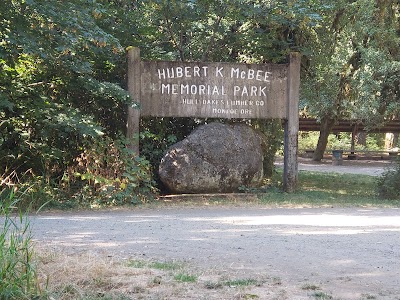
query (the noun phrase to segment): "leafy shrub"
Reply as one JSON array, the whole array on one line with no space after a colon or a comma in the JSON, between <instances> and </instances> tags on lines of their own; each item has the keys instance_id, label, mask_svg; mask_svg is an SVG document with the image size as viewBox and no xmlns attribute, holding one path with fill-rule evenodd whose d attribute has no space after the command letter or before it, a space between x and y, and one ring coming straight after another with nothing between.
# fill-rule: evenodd
<instances>
[{"instance_id":1,"label":"leafy shrub","mask_svg":"<svg viewBox=\"0 0 400 300\"><path fill-rule=\"evenodd\" d=\"M357 139L355 145L356 150L366 150L376 151L384 149L384 136L381 134L376 134L368 133L367 138L366 136L365 144L357 143ZM328 140L327 149L343 149L347 150L351 149L351 133L342 132L339 136L334 134L330 134ZM299 150L314 150L317 145L319 137L319 132L315 131L305 132L304 131L299 133L299 137L298 146Z\"/></svg>"},{"instance_id":2,"label":"leafy shrub","mask_svg":"<svg viewBox=\"0 0 400 300\"><path fill-rule=\"evenodd\" d=\"M271 178L273 174L275 157L276 155L282 148L284 137L282 128L281 121L276 119L270 120L261 120L253 121L253 126L257 129L261 130L266 137L264 146L263 151L263 169L264 177Z\"/></svg>"},{"instance_id":3,"label":"leafy shrub","mask_svg":"<svg viewBox=\"0 0 400 300\"><path fill-rule=\"evenodd\" d=\"M395 164L394 168L389 169L381 175L378 179L378 193L381 198L388 199L400 199L400 160L397 160L396 164Z\"/></svg>"},{"instance_id":4,"label":"leafy shrub","mask_svg":"<svg viewBox=\"0 0 400 300\"><path fill-rule=\"evenodd\" d=\"M328 143L327 148L330 149L350 149L351 147L351 135L348 133L340 133L340 135L338 135L330 134L328 138Z\"/></svg>"},{"instance_id":5,"label":"leafy shrub","mask_svg":"<svg viewBox=\"0 0 400 300\"><path fill-rule=\"evenodd\" d=\"M141 118L140 149L140 154L148 160L153 168L153 172L152 176L161 192L165 191L166 189L159 177L158 170L161 160L169 147L177 142L182 140L188 136L196 127L204 123L204 120L188 118Z\"/></svg>"},{"instance_id":6,"label":"leafy shrub","mask_svg":"<svg viewBox=\"0 0 400 300\"><path fill-rule=\"evenodd\" d=\"M16 218L13 215L14 210L19 201L14 188L4 188L0 193L0 214L2 217L2 224L0 232L0 299L8 300L9 299L35 299L41 293L34 263L33 262L33 251L31 243L31 237L29 221L25 215L21 213Z\"/></svg>"},{"instance_id":7,"label":"leafy shrub","mask_svg":"<svg viewBox=\"0 0 400 300\"><path fill-rule=\"evenodd\" d=\"M155 184L151 176L151 167L149 162L145 159L134 154L127 146L127 141L123 137L113 140L107 136L100 139L96 139L91 143L87 143L84 149L74 160L74 165L69 166L63 178L63 186L65 191L70 194L81 204L87 204L91 205L98 204L106 205L135 204L148 201L156 191Z\"/></svg>"},{"instance_id":8,"label":"leafy shrub","mask_svg":"<svg viewBox=\"0 0 400 300\"><path fill-rule=\"evenodd\" d=\"M318 141L319 136L319 132L313 131L309 132L299 132L299 136L298 145L299 150L311 150L315 149Z\"/></svg>"}]
</instances>

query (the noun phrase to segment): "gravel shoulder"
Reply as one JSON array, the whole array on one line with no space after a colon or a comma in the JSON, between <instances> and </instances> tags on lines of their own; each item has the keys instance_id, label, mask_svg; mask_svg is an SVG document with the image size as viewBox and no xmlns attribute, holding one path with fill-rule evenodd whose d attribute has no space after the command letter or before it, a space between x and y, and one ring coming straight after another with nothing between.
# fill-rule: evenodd
<instances>
[{"instance_id":1,"label":"gravel shoulder","mask_svg":"<svg viewBox=\"0 0 400 300\"><path fill-rule=\"evenodd\" d=\"M34 240L37 244L59 249L71 255L91 250L100 252L110 257L118 257L122 259L141 258L169 261L184 261L201 268L207 273L211 270L219 270L245 278L253 278L263 276L280 279L280 289L285 290L284 297L277 298L261 297L261 299L311 299L308 292L301 288L306 285L316 286L338 299L400 299L400 209L327 208L301 209L282 209L259 207L208 207L167 208L69 213L48 213L31 217Z\"/></svg>"}]
</instances>

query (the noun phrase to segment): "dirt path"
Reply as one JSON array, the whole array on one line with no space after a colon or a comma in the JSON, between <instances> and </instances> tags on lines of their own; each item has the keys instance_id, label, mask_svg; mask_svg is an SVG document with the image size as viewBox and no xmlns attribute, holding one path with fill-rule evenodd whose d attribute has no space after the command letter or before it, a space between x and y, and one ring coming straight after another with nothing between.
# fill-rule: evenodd
<instances>
[{"instance_id":1,"label":"dirt path","mask_svg":"<svg viewBox=\"0 0 400 300\"><path fill-rule=\"evenodd\" d=\"M319 162L315 162L308 158L301 158L300 156L299 161L298 169L301 170L320 172L330 172L352 174L360 174L374 176L378 176L380 175L393 165L393 161L387 160L350 160L344 159L341 165L332 165L331 159L324 159ZM278 168L283 168L283 160L278 158L275 164Z\"/></svg>"},{"instance_id":2,"label":"dirt path","mask_svg":"<svg viewBox=\"0 0 400 300\"><path fill-rule=\"evenodd\" d=\"M315 286L334 297L328 299L400 299L400 209L319 208L315 209L272 209L260 207L193 207L191 208L170 208L93 212L65 213L48 213L32 217L31 221L34 240L40 245L60 248L69 253L74 253L95 250L109 255L124 258L138 257L152 259L185 261L204 270L222 270L246 278L265 276L279 280L279 287L283 292L282 297L269 297L267 289L256 291L260 299L312 299L308 290L303 286ZM185 299L204 299L199 297Z\"/></svg>"}]
</instances>

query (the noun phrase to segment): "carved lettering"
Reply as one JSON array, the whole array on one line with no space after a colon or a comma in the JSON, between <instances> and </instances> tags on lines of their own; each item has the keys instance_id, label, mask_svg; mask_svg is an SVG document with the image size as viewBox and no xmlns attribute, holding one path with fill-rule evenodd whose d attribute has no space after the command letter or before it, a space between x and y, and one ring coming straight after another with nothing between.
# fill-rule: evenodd
<instances>
[{"instance_id":1,"label":"carved lettering","mask_svg":"<svg viewBox=\"0 0 400 300\"><path fill-rule=\"evenodd\" d=\"M232 67L231 69L230 76L231 78L247 80L252 80L268 82L269 84L270 80L269 79L272 74L272 73L267 71L250 69L246 70L241 70L240 68L236 68Z\"/></svg>"},{"instance_id":2,"label":"carved lettering","mask_svg":"<svg viewBox=\"0 0 400 300\"><path fill-rule=\"evenodd\" d=\"M217 77L223 77L223 72L222 74L223 67L216 67L215 72L216 70L215 75Z\"/></svg>"},{"instance_id":3,"label":"carved lettering","mask_svg":"<svg viewBox=\"0 0 400 300\"><path fill-rule=\"evenodd\" d=\"M178 95L178 94L185 95L200 95L225 96L227 95L224 86L201 85L197 85L193 84L194 85L184 84L167 84L161 83L161 94L165 94Z\"/></svg>"},{"instance_id":4,"label":"carved lettering","mask_svg":"<svg viewBox=\"0 0 400 300\"><path fill-rule=\"evenodd\" d=\"M178 66L179 67L168 68L158 69L157 72L158 75L158 79L163 80L167 79L180 78L202 77L207 77L208 73L208 66L199 67L199 66L190 67L188 66L184 67Z\"/></svg>"},{"instance_id":5,"label":"carved lettering","mask_svg":"<svg viewBox=\"0 0 400 300\"><path fill-rule=\"evenodd\" d=\"M191 116L214 116L238 118L242 116L252 118L257 116L274 115L277 110L277 115L284 116L286 111L285 104L277 108L279 102L286 99L285 89L287 85L285 74L285 68L279 68L274 65L234 64L228 63L211 63L161 62L154 68L149 68L145 61L144 68L147 77L143 81L146 87L144 95L151 94L152 102L159 98L168 106L168 111L172 111L176 108L179 112Z\"/></svg>"},{"instance_id":6,"label":"carved lettering","mask_svg":"<svg viewBox=\"0 0 400 300\"><path fill-rule=\"evenodd\" d=\"M247 97L250 96L265 97L267 96L266 92L267 90L267 86L241 86L235 85L233 89L233 95L236 96L243 96Z\"/></svg>"},{"instance_id":7,"label":"carved lettering","mask_svg":"<svg viewBox=\"0 0 400 300\"><path fill-rule=\"evenodd\" d=\"M231 109L217 108L213 108L212 111L213 114L226 114L233 115L238 114L238 109Z\"/></svg>"}]
</instances>

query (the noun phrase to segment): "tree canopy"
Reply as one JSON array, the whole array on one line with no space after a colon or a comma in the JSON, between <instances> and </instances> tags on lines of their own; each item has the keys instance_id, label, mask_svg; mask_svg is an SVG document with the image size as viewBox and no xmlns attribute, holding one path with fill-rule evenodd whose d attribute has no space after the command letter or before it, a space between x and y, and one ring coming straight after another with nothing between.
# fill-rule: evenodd
<instances>
[{"instance_id":1,"label":"tree canopy","mask_svg":"<svg viewBox=\"0 0 400 300\"><path fill-rule=\"evenodd\" d=\"M306 56L305 68L303 73L302 100L305 115L317 116L321 121L321 134L316 153L315 159L321 159L326 146L327 136L336 120L340 119L361 120L369 126L380 126L391 119L399 117L399 97L400 59L398 47L400 40L399 5L398 1L360 1L340 1L332 3L327 7L326 13L320 24L311 31L309 52Z\"/></svg>"}]
</instances>

